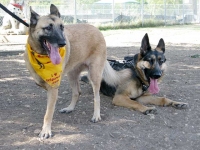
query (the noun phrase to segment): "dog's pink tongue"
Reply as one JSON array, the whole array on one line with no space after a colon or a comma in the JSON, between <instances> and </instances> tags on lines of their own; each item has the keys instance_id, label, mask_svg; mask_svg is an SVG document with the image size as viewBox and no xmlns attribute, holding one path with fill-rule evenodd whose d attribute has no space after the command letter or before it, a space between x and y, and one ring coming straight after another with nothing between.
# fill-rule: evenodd
<instances>
[{"instance_id":1,"label":"dog's pink tongue","mask_svg":"<svg viewBox=\"0 0 200 150\"><path fill-rule=\"evenodd\" d=\"M149 92L153 94L154 94L158 93L160 89L159 90L157 79L151 79L150 77L150 81Z\"/></svg>"},{"instance_id":2,"label":"dog's pink tongue","mask_svg":"<svg viewBox=\"0 0 200 150\"><path fill-rule=\"evenodd\" d=\"M50 58L53 64L55 65L60 64L61 60L61 57L59 53L59 49L57 47L53 47L51 44L50 57Z\"/></svg>"}]
</instances>

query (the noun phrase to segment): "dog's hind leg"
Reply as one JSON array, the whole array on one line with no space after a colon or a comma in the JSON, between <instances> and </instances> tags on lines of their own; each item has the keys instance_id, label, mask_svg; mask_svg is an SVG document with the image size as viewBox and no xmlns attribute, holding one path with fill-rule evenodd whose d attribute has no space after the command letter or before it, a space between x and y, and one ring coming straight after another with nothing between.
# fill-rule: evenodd
<instances>
[{"instance_id":1,"label":"dog's hind leg","mask_svg":"<svg viewBox=\"0 0 200 150\"><path fill-rule=\"evenodd\" d=\"M117 94L119 95L115 95L112 102L114 105L119 106L125 107L127 108L136 110L142 112L142 113L147 115L148 114L156 113L156 111L155 107L149 107L145 106L138 102L130 99L127 95Z\"/></svg>"},{"instance_id":2,"label":"dog's hind leg","mask_svg":"<svg viewBox=\"0 0 200 150\"><path fill-rule=\"evenodd\" d=\"M97 122L101 120L100 113L100 93L99 95L100 88L102 77L103 70L104 66L103 60L100 60L100 62L96 61L89 65L89 71L88 76L91 82L93 90L94 96L94 112L93 116L91 120L93 122Z\"/></svg>"},{"instance_id":3,"label":"dog's hind leg","mask_svg":"<svg viewBox=\"0 0 200 150\"><path fill-rule=\"evenodd\" d=\"M150 95L145 95L138 98L137 101L138 101L144 104L151 104L161 106L171 106L177 108L181 108L179 109L183 108L187 108L188 106L188 104L186 103L174 101L164 97L159 97L153 96L149 94Z\"/></svg>"},{"instance_id":4,"label":"dog's hind leg","mask_svg":"<svg viewBox=\"0 0 200 150\"><path fill-rule=\"evenodd\" d=\"M57 100L58 92L58 88L54 89L56 88L49 88L47 91L47 104L46 113L45 113L43 125L42 130L40 133L39 137L42 139L51 137L52 136L51 129L51 125L54 112L55 108L55 105Z\"/></svg>"},{"instance_id":5,"label":"dog's hind leg","mask_svg":"<svg viewBox=\"0 0 200 150\"><path fill-rule=\"evenodd\" d=\"M81 93L81 91L79 83L79 77L81 70L79 69L75 69L77 70L74 70L70 72L67 74L68 80L72 89L72 98L71 102L69 106L60 110L59 112L64 113L69 113L73 111L78 100Z\"/></svg>"}]
</instances>

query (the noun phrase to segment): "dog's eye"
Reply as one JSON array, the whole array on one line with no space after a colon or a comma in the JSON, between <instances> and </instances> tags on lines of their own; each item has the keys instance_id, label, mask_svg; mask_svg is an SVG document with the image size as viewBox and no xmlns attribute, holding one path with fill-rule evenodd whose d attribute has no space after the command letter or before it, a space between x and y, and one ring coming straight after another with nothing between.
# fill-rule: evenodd
<instances>
[{"instance_id":1,"label":"dog's eye","mask_svg":"<svg viewBox=\"0 0 200 150\"><path fill-rule=\"evenodd\" d=\"M165 61L161 60L159 62L160 65L164 63L163 62Z\"/></svg>"},{"instance_id":2,"label":"dog's eye","mask_svg":"<svg viewBox=\"0 0 200 150\"><path fill-rule=\"evenodd\" d=\"M51 30L53 26L51 23L50 25L44 28L44 29L49 30Z\"/></svg>"},{"instance_id":3,"label":"dog's eye","mask_svg":"<svg viewBox=\"0 0 200 150\"><path fill-rule=\"evenodd\" d=\"M60 25L60 29L63 31L64 30L64 26L62 25Z\"/></svg>"},{"instance_id":4,"label":"dog's eye","mask_svg":"<svg viewBox=\"0 0 200 150\"><path fill-rule=\"evenodd\" d=\"M159 65L161 65L167 60L165 59L159 59L158 63L159 61Z\"/></svg>"},{"instance_id":5,"label":"dog's eye","mask_svg":"<svg viewBox=\"0 0 200 150\"><path fill-rule=\"evenodd\" d=\"M154 63L154 59L150 58L149 57L148 61L152 66Z\"/></svg>"}]
</instances>

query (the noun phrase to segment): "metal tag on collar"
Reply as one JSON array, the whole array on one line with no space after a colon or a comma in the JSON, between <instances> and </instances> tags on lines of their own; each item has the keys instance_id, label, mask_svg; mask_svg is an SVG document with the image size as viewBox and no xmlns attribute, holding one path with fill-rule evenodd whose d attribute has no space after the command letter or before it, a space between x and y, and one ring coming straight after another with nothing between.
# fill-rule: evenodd
<instances>
[{"instance_id":1,"label":"metal tag on collar","mask_svg":"<svg viewBox=\"0 0 200 150\"><path fill-rule=\"evenodd\" d=\"M142 89L144 92L147 91L147 89L150 87L144 84L142 84Z\"/></svg>"}]
</instances>

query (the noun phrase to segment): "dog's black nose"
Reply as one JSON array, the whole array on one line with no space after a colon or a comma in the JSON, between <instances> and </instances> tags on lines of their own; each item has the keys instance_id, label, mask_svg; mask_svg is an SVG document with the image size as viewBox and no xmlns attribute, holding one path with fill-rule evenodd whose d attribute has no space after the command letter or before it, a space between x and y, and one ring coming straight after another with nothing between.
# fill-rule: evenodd
<instances>
[{"instance_id":1,"label":"dog's black nose","mask_svg":"<svg viewBox=\"0 0 200 150\"><path fill-rule=\"evenodd\" d=\"M152 76L153 79L157 79L161 77L162 73L161 75L161 72L155 72Z\"/></svg>"},{"instance_id":2,"label":"dog's black nose","mask_svg":"<svg viewBox=\"0 0 200 150\"><path fill-rule=\"evenodd\" d=\"M62 47L66 45L66 43L61 43L57 45L59 45L59 47Z\"/></svg>"},{"instance_id":3,"label":"dog's black nose","mask_svg":"<svg viewBox=\"0 0 200 150\"><path fill-rule=\"evenodd\" d=\"M63 41L58 42L58 46L61 47L65 46L66 45L66 41L63 40Z\"/></svg>"}]
</instances>

